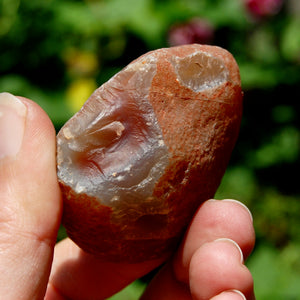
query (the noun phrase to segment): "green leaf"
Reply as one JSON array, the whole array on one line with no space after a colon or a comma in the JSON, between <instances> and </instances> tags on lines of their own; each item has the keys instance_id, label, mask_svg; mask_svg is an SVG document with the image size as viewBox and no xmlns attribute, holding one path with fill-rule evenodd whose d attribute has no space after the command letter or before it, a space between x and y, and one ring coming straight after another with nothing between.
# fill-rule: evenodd
<instances>
[{"instance_id":1,"label":"green leaf","mask_svg":"<svg viewBox=\"0 0 300 300\"><path fill-rule=\"evenodd\" d=\"M135 300L139 299L143 292L146 286L145 284L138 280L137 280L118 293L108 299L111 300Z\"/></svg>"},{"instance_id":2,"label":"green leaf","mask_svg":"<svg viewBox=\"0 0 300 300\"><path fill-rule=\"evenodd\" d=\"M300 36L299 32L300 24L300 17L296 17L290 20L290 21L283 31L281 42L281 46L282 52L284 56L287 60L294 61L300 63Z\"/></svg>"},{"instance_id":3,"label":"green leaf","mask_svg":"<svg viewBox=\"0 0 300 300\"><path fill-rule=\"evenodd\" d=\"M257 182L256 182L254 174L252 170L248 168L238 166L236 167L229 167L226 171L219 187L215 196L215 198L220 199L229 198L238 199L246 203L255 197L256 188Z\"/></svg>"},{"instance_id":4,"label":"green leaf","mask_svg":"<svg viewBox=\"0 0 300 300\"><path fill-rule=\"evenodd\" d=\"M299 299L300 291L300 270L299 266L300 256L300 245L296 244L290 244L280 252L269 246L263 245L257 248L247 264L253 276L256 298L262 300L281 300L283 299L288 300Z\"/></svg>"},{"instance_id":5,"label":"green leaf","mask_svg":"<svg viewBox=\"0 0 300 300\"><path fill-rule=\"evenodd\" d=\"M254 166L258 168L264 168L281 163L285 162L290 163L296 161L300 151L300 135L297 129L290 127L283 127L279 132L270 139L267 143L252 153L249 159L249 164Z\"/></svg>"}]
</instances>

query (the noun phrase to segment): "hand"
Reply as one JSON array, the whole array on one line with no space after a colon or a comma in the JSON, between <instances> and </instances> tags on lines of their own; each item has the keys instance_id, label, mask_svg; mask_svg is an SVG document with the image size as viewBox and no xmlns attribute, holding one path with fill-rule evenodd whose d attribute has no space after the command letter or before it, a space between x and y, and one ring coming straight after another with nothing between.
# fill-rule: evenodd
<instances>
[{"instance_id":1,"label":"hand","mask_svg":"<svg viewBox=\"0 0 300 300\"><path fill-rule=\"evenodd\" d=\"M4 93L0 95L0 263L0 295L8 299L44 299L48 300L73 299L104 299L114 294L134 280L144 275L163 262L158 260L135 264L102 262L79 249L71 240L67 239L55 245L57 233L60 224L62 211L62 201L56 175L55 138L55 131L49 118L37 104L29 100ZM239 290L249 299L254 299L252 276L242 261L250 254L254 245L254 233L251 216L247 208L238 202L230 200L214 201L209 200L202 204L195 216L177 253L165 265L146 289L143 300L154 299L243 299L243 295L233 290Z\"/></svg>"}]
</instances>

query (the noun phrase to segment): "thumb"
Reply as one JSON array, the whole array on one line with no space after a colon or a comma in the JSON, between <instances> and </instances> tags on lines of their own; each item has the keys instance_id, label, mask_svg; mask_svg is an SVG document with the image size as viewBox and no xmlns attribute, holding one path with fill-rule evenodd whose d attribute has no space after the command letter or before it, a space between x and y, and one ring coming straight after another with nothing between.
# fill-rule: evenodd
<instances>
[{"instance_id":1,"label":"thumb","mask_svg":"<svg viewBox=\"0 0 300 300\"><path fill-rule=\"evenodd\" d=\"M5 295L5 299L43 299L47 284L52 262L53 250L60 221L62 207L59 188L56 177L55 140L55 131L51 122L44 111L36 103L24 98L18 98L8 93L0 93L0 100L0 263L0 299Z\"/></svg>"}]
</instances>

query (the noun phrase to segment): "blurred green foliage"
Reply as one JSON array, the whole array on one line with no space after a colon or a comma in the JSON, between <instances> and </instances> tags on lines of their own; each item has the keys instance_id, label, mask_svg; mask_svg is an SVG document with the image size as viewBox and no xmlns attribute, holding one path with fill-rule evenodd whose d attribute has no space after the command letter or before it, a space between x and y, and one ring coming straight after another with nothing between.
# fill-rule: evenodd
<instances>
[{"instance_id":1,"label":"blurred green foliage","mask_svg":"<svg viewBox=\"0 0 300 300\"><path fill-rule=\"evenodd\" d=\"M0 0L0 91L6 91L33 99L43 107L51 118L57 130L82 104L96 87L104 82L136 57L152 49L170 46L170 28L175 25L185 24L195 17L208 21L214 30L212 43L224 47L234 55L240 67L243 88L245 92L244 113L240 136L229 166L216 197L239 199L249 206L253 213L257 239L256 250L249 260L248 265L253 273L258 299L300 299L300 238L299 157L300 139L299 135L300 39L300 6L298 0L286 0L279 11L271 15L259 18L254 16L245 4L246 0L84 0ZM114 299L136 299L141 292L142 283L135 283ZM66 235L61 231L60 236Z\"/></svg>"}]
</instances>

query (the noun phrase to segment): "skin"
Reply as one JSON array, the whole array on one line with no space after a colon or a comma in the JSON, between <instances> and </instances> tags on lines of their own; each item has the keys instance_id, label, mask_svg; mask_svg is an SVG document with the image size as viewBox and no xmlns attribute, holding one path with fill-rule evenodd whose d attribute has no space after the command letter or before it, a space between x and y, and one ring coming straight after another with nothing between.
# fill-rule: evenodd
<instances>
[{"instance_id":1,"label":"skin","mask_svg":"<svg viewBox=\"0 0 300 300\"><path fill-rule=\"evenodd\" d=\"M55 245L62 214L62 201L56 175L56 151L55 130L48 116L36 103L24 98L18 98L27 106L27 111L24 135L21 147L17 156L0 158L0 281L0 295L5 295L5 299L44 299L48 300L75 299L104 299L114 294L134 280L142 276L163 262L158 260L132 265L103 262L79 249L71 240L67 239ZM216 201L209 200L202 204L195 215L177 252L166 263L150 284L142 297L143 300L162 299L196 299L233 300L244 299L242 295L234 290L240 290L248 300L254 299L252 275L243 263L253 249L255 238L251 215L246 207L239 202L230 200Z\"/></svg>"}]
</instances>

